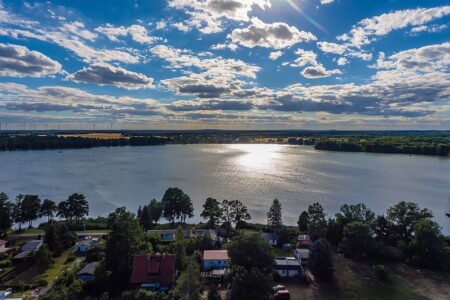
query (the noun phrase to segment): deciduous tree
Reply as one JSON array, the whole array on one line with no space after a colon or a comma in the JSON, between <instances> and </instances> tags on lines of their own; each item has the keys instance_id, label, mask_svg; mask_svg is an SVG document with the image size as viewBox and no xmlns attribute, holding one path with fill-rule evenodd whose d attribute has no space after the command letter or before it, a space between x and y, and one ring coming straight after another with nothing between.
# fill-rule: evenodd
<instances>
[{"instance_id":1,"label":"deciduous tree","mask_svg":"<svg viewBox=\"0 0 450 300\"><path fill-rule=\"evenodd\" d=\"M277 227L282 225L282 207L280 202L278 199L274 199L272 204L267 214L267 223L269 226L273 226Z\"/></svg>"},{"instance_id":2,"label":"deciduous tree","mask_svg":"<svg viewBox=\"0 0 450 300\"><path fill-rule=\"evenodd\" d=\"M204 210L201 214L201 217L208 220L208 225L211 227L215 227L222 216L222 210L220 204L216 199L209 197L203 205Z\"/></svg>"}]
</instances>

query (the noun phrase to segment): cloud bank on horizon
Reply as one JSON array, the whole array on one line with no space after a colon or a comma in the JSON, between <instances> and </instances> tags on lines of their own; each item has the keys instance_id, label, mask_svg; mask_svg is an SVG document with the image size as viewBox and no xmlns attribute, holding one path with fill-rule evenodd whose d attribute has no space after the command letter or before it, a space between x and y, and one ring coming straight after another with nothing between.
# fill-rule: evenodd
<instances>
[{"instance_id":1,"label":"cloud bank on horizon","mask_svg":"<svg viewBox=\"0 0 450 300\"><path fill-rule=\"evenodd\" d=\"M27 1L0 0L0 124L9 129L24 128L23 124L36 124L32 128L91 128L94 123L98 128L165 129L212 128L241 129L450 129L450 6L436 0L387 1L329 0L127 0L96 1L92 3L65 0Z\"/></svg>"}]
</instances>

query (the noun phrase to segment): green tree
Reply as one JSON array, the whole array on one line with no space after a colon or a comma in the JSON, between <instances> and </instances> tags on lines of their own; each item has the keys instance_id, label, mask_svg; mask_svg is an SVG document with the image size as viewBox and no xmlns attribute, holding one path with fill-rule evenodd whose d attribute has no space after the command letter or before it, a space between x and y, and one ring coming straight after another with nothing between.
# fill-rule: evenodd
<instances>
[{"instance_id":1,"label":"green tree","mask_svg":"<svg viewBox=\"0 0 450 300\"><path fill-rule=\"evenodd\" d=\"M22 205L21 209L23 214L23 218L24 222L28 222L29 223L29 227L32 227L32 222L38 218L39 216L40 209L41 205L41 201L38 196L39 195L25 195L22 201Z\"/></svg>"},{"instance_id":2,"label":"green tree","mask_svg":"<svg viewBox=\"0 0 450 300\"><path fill-rule=\"evenodd\" d=\"M220 219L222 218L222 211L220 205L220 204L216 199L209 197L203 205L203 210L201 214L201 217L208 220L208 225L211 227L215 227Z\"/></svg>"},{"instance_id":3,"label":"green tree","mask_svg":"<svg viewBox=\"0 0 450 300\"><path fill-rule=\"evenodd\" d=\"M76 222L78 222L83 219L83 218L89 214L89 206L88 202L83 194L75 193L71 195L70 195L66 201L68 201L70 207L73 213L72 214Z\"/></svg>"},{"instance_id":4,"label":"green tree","mask_svg":"<svg viewBox=\"0 0 450 300\"><path fill-rule=\"evenodd\" d=\"M248 208L239 200L233 200L229 202L229 204L231 211L231 217L237 228L239 228L241 224L246 222L250 220L251 218L250 214L248 212Z\"/></svg>"},{"instance_id":5,"label":"green tree","mask_svg":"<svg viewBox=\"0 0 450 300\"><path fill-rule=\"evenodd\" d=\"M273 298L272 280L271 273L267 273L258 268L254 268L247 269L243 267L239 266L234 266L232 270L232 274L231 297L232 300L249 299L268 300Z\"/></svg>"},{"instance_id":6,"label":"green tree","mask_svg":"<svg viewBox=\"0 0 450 300\"><path fill-rule=\"evenodd\" d=\"M376 219L375 217L375 213L373 212L362 203L354 205L350 205L344 204L340 209L340 213L336 213L336 220L343 226L349 223L358 221L373 227Z\"/></svg>"},{"instance_id":7,"label":"green tree","mask_svg":"<svg viewBox=\"0 0 450 300\"><path fill-rule=\"evenodd\" d=\"M6 234L7 230L11 228L13 220L12 219L12 206L10 202L8 200L8 196L4 193L0 193L0 233L2 236Z\"/></svg>"},{"instance_id":8,"label":"green tree","mask_svg":"<svg viewBox=\"0 0 450 300\"><path fill-rule=\"evenodd\" d=\"M267 214L267 223L269 226L273 226L277 227L282 225L282 207L280 202L278 199L274 199L272 204Z\"/></svg>"},{"instance_id":9,"label":"green tree","mask_svg":"<svg viewBox=\"0 0 450 300\"><path fill-rule=\"evenodd\" d=\"M221 220L222 222L227 224L231 224L233 220L232 217L232 208L229 201L225 199L222 202L220 205L220 209L222 213Z\"/></svg>"},{"instance_id":10,"label":"green tree","mask_svg":"<svg viewBox=\"0 0 450 300\"><path fill-rule=\"evenodd\" d=\"M23 202L24 195L20 194L16 196L14 204L12 206L12 221L17 224L19 225L19 231L23 230L22 229L21 227L23 222L24 222L24 218L22 210L22 200Z\"/></svg>"},{"instance_id":11,"label":"green tree","mask_svg":"<svg viewBox=\"0 0 450 300\"><path fill-rule=\"evenodd\" d=\"M150 220L152 224L152 226L158 223L159 220L161 219L163 210L162 203L156 200L157 199L152 199L149 204L148 207L148 212L150 216Z\"/></svg>"},{"instance_id":12,"label":"green tree","mask_svg":"<svg viewBox=\"0 0 450 300\"><path fill-rule=\"evenodd\" d=\"M55 211L56 213L57 207L54 201L48 199L44 199L40 209L40 216L46 216L48 219L49 221L52 217L53 218Z\"/></svg>"},{"instance_id":13,"label":"green tree","mask_svg":"<svg viewBox=\"0 0 450 300\"><path fill-rule=\"evenodd\" d=\"M52 264L52 255L47 245L44 244L38 251L36 255L36 262L39 272L42 273Z\"/></svg>"},{"instance_id":14,"label":"green tree","mask_svg":"<svg viewBox=\"0 0 450 300\"><path fill-rule=\"evenodd\" d=\"M330 280L334 271L331 254L331 248L328 242L324 238L320 238L314 242L311 248L311 250L309 266L313 274L318 278L324 280Z\"/></svg>"},{"instance_id":15,"label":"green tree","mask_svg":"<svg viewBox=\"0 0 450 300\"><path fill-rule=\"evenodd\" d=\"M445 237L442 235L440 226L436 222L426 219L418 222L415 226L415 233L413 239L410 244L411 251L417 256L417 259L420 266L435 269L450 268L449 251L446 247Z\"/></svg>"},{"instance_id":16,"label":"green tree","mask_svg":"<svg viewBox=\"0 0 450 300\"><path fill-rule=\"evenodd\" d=\"M297 222L300 232L307 232L308 228L309 219L309 215L307 211L303 211L300 215Z\"/></svg>"},{"instance_id":17,"label":"green tree","mask_svg":"<svg viewBox=\"0 0 450 300\"><path fill-rule=\"evenodd\" d=\"M57 215L62 218L63 218L70 223L72 223L74 219L77 222L81 221L84 217L88 215L89 211L89 206L88 202L83 194L73 193L75 194L70 195L66 201L62 201L58 204Z\"/></svg>"},{"instance_id":18,"label":"green tree","mask_svg":"<svg viewBox=\"0 0 450 300\"><path fill-rule=\"evenodd\" d=\"M419 221L431 219L433 216L431 211L427 209L420 209L416 203L402 201L387 210L387 220L391 223L391 227L395 235L397 240L402 240L409 244L412 238L415 226Z\"/></svg>"},{"instance_id":19,"label":"green tree","mask_svg":"<svg viewBox=\"0 0 450 300\"><path fill-rule=\"evenodd\" d=\"M188 195L184 193L181 189L174 187L176 188L169 188L165 193L162 199L163 214L164 218L173 224L177 219L184 223L187 216L188 217L193 217L193 208L192 203Z\"/></svg>"},{"instance_id":20,"label":"green tree","mask_svg":"<svg viewBox=\"0 0 450 300\"><path fill-rule=\"evenodd\" d=\"M174 245L174 251L176 258L176 266L178 270L183 270L186 266L186 251L185 246L184 235L183 230L181 226L178 226L178 227L175 234Z\"/></svg>"},{"instance_id":21,"label":"green tree","mask_svg":"<svg viewBox=\"0 0 450 300\"><path fill-rule=\"evenodd\" d=\"M356 257L360 258L368 254L372 251L373 247L373 233L369 225L365 223L358 221L354 221L344 226L343 233L343 239L347 254L352 257Z\"/></svg>"},{"instance_id":22,"label":"green tree","mask_svg":"<svg viewBox=\"0 0 450 300\"><path fill-rule=\"evenodd\" d=\"M55 257L60 255L63 252L64 246L58 234L59 224L53 221L49 221L46 226L45 229L44 242L48 245L48 249L53 253Z\"/></svg>"},{"instance_id":23,"label":"green tree","mask_svg":"<svg viewBox=\"0 0 450 300\"><path fill-rule=\"evenodd\" d=\"M131 274L134 254L139 253L139 251L142 246L142 231L138 221L133 213L127 211L123 208L119 208L108 216L110 232L109 237L107 241L105 250L106 254L105 258L106 270L110 272L110 285L115 291L124 289L128 284Z\"/></svg>"},{"instance_id":24,"label":"green tree","mask_svg":"<svg viewBox=\"0 0 450 300\"><path fill-rule=\"evenodd\" d=\"M187 261L187 265L185 270L178 279L174 291L174 295L178 298L184 300L194 300L201 299L200 292L201 285L200 278L200 271L198 263L193 257L189 257Z\"/></svg>"},{"instance_id":25,"label":"green tree","mask_svg":"<svg viewBox=\"0 0 450 300\"><path fill-rule=\"evenodd\" d=\"M152 223L150 219L150 217L149 210L147 205L145 205L142 209L140 219L140 223L142 226L144 230L150 230L152 227Z\"/></svg>"},{"instance_id":26,"label":"green tree","mask_svg":"<svg viewBox=\"0 0 450 300\"><path fill-rule=\"evenodd\" d=\"M308 212L309 218L308 229L309 233L311 236L312 240L315 240L319 238L327 236L326 235L326 225L327 225L325 217L326 215L322 206L318 203L314 203L308 207Z\"/></svg>"},{"instance_id":27,"label":"green tree","mask_svg":"<svg viewBox=\"0 0 450 300\"><path fill-rule=\"evenodd\" d=\"M229 242L227 247L232 266L242 266L248 270L253 267L262 270L268 274L272 274L273 261L272 250L268 243L263 239L259 233L249 233L247 234L241 234L234 238Z\"/></svg>"}]
</instances>

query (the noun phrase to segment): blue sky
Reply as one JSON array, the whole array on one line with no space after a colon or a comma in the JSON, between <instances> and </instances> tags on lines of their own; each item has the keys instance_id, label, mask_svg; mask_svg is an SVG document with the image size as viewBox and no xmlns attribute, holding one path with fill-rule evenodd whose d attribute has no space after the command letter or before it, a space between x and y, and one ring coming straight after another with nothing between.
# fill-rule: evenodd
<instances>
[{"instance_id":1,"label":"blue sky","mask_svg":"<svg viewBox=\"0 0 450 300\"><path fill-rule=\"evenodd\" d=\"M292 0L193 0L27 1L0 0L0 123L7 129L26 128L52 128L91 129L95 123L97 128L164 129L198 129L202 128L249 129L450 129L450 28L450 6L443 1L424 0L420 1Z\"/></svg>"}]
</instances>

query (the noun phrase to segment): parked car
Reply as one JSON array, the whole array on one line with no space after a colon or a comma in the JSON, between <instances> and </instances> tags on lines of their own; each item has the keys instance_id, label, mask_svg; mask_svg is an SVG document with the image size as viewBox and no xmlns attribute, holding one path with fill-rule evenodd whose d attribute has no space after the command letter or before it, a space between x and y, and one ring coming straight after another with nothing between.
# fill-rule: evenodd
<instances>
[{"instance_id":1,"label":"parked car","mask_svg":"<svg viewBox=\"0 0 450 300\"><path fill-rule=\"evenodd\" d=\"M282 290L279 290L274 296L274 300L290 300L290 294L288 290L286 289Z\"/></svg>"}]
</instances>

